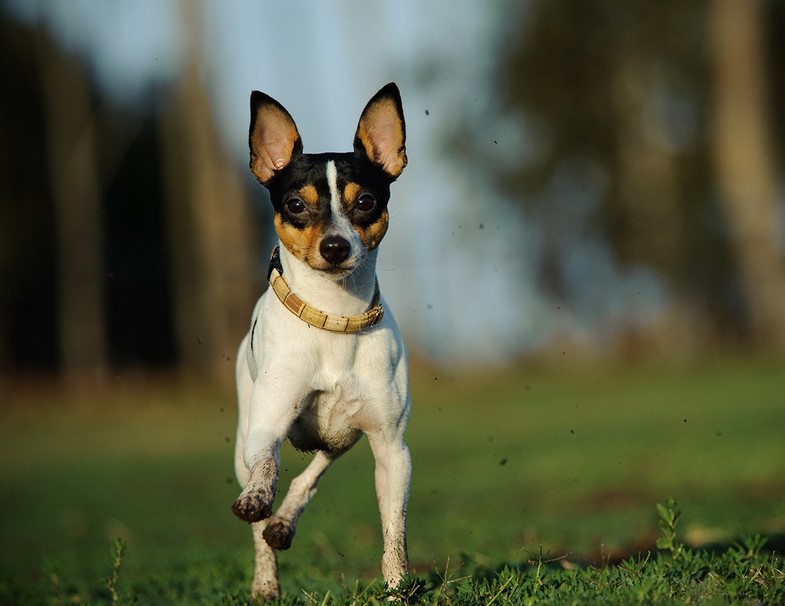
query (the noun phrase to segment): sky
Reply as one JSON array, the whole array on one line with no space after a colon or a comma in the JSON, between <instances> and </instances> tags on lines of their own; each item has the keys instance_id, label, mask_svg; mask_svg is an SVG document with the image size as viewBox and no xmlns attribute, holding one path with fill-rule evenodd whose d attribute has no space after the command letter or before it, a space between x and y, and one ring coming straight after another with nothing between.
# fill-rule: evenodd
<instances>
[{"instance_id":1,"label":"sky","mask_svg":"<svg viewBox=\"0 0 785 606\"><path fill-rule=\"evenodd\" d=\"M574 252L576 288L586 290L585 304L571 312L540 295L535 283L538 231L524 221L514 206L493 191L484 175L451 156L445 132L463 127L486 129L495 146L476 151L510 159L527 151L517 131L494 113L489 81L504 3L435 0L321 1L182 0L201 4L203 27L203 66L219 129L243 171L247 165L248 98L251 90L262 90L282 103L296 120L306 152L350 151L359 115L369 98L388 81L395 81L401 90L406 121L409 165L392 188L390 229L381 247L377 270L382 291L408 340L435 359L460 363L492 363L544 344L557 335L572 334L591 338L607 313L636 314L645 319L655 315L664 297L655 279L644 272L622 274L614 265L612 254L597 242L586 242ZM85 57L106 94L124 105L142 102L151 82L172 80L183 65L183 34L177 0L10 0L7 7L22 20L46 22L64 46ZM458 119L476 119L476 125L455 124Z\"/></svg>"}]
</instances>

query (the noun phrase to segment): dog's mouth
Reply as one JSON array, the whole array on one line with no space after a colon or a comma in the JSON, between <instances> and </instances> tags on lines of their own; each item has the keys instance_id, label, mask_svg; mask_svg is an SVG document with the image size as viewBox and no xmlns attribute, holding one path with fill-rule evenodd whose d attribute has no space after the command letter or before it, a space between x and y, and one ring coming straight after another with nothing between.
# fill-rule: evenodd
<instances>
[{"instance_id":1,"label":"dog's mouth","mask_svg":"<svg viewBox=\"0 0 785 606\"><path fill-rule=\"evenodd\" d=\"M339 264L323 264L311 265L312 268L320 272L328 275L332 278L339 279L343 278L351 274L357 267L360 263L343 263Z\"/></svg>"},{"instance_id":2,"label":"dog's mouth","mask_svg":"<svg viewBox=\"0 0 785 606\"><path fill-rule=\"evenodd\" d=\"M320 255L315 255L315 258L309 259L309 264L311 268L335 280L346 278L362 266L366 256L360 252L338 262L332 263L326 260Z\"/></svg>"}]
</instances>

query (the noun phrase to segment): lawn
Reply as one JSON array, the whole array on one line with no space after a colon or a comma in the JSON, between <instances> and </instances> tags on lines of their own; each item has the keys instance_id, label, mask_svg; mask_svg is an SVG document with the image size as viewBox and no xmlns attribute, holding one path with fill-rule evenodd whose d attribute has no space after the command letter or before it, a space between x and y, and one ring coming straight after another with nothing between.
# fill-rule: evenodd
<instances>
[{"instance_id":1,"label":"lawn","mask_svg":"<svg viewBox=\"0 0 785 606\"><path fill-rule=\"evenodd\" d=\"M490 372L415 369L412 379L414 411L407 437L415 464L409 516L409 546L413 569L432 589L422 598L427 603L445 603L444 580L469 575L477 588L492 574L501 588L504 568L554 560L561 569L594 564L593 570L606 570L605 563L652 551L658 535L656 504L674 495L683 512L678 532L687 545L725 544L758 532L778 546L785 532L785 366L771 359L737 357L685 365L668 364L580 368L528 365ZM244 603L252 562L250 530L228 510L239 491L231 471L235 416L232 389L181 382L130 382L119 377L116 388L69 393L43 388L17 390L4 400L0 428L0 603ZM329 596L358 594L377 579L381 548L370 450L364 440L329 471L299 525L293 548L280 556L283 590L289 598L328 603ZM282 485L305 465L307 457L285 447ZM111 552L118 537L127 544L113 586Z\"/></svg>"}]
</instances>

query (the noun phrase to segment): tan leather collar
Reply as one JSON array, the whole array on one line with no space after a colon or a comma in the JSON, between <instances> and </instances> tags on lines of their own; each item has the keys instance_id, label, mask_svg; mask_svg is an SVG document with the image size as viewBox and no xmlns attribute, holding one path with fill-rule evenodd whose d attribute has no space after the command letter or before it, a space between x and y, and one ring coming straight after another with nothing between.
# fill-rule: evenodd
<instances>
[{"instance_id":1,"label":"tan leather collar","mask_svg":"<svg viewBox=\"0 0 785 606\"><path fill-rule=\"evenodd\" d=\"M377 279L371 306L367 311L361 314L350 316L327 314L307 304L291 291L283 276L283 269L280 262L280 251L277 245L273 250L268 271L268 280L273 291L281 302L294 314L309 325L329 331L343 333L351 333L358 332L378 324L383 317L384 309L380 302L380 293Z\"/></svg>"}]
</instances>

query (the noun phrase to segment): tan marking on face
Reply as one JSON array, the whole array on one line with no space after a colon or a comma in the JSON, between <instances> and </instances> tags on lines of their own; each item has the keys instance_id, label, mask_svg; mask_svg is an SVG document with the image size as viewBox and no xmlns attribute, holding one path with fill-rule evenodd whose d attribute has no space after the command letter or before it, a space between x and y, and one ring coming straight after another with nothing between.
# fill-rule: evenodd
<instances>
[{"instance_id":1,"label":"tan marking on face","mask_svg":"<svg viewBox=\"0 0 785 606\"><path fill-rule=\"evenodd\" d=\"M389 216L388 211L385 209L379 217L376 222L365 227L356 227L356 228L364 247L368 250L373 250L378 246L385 234L388 228Z\"/></svg>"},{"instance_id":2,"label":"tan marking on face","mask_svg":"<svg viewBox=\"0 0 785 606\"><path fill-rule=\"evenodd\" d=\"M298 194L304 202L311 206L316 207L319 201L319 195L316 189L313 185L305 185L299 191L298 189Z\"/></svg>"},{"instance_id":3,"label":"tan marking on face","mask_svg":"<svg viewBox=\"0 0 785 606\"><path fill-rule=\"evenodd\" d=\"M318 253L318 242L323 234L321 226L310 226L300 229L283 221L280 215L276 214L274 221L275 231L284 247L296 257L315 268L314 262L319 262L314 256L314 252Z\"/></svg>"},{"instance_id":4,"label":"tan marking on face","mask_svg":"<svg viewBox=\"0 0 785 606\"><path fill-rule=\"evenodd\" d=\"M350 182L346 184L343 190L342 197L343 195L343 200L346 206L350 206L357 198L362 188L358 183Z\"/></svg>"},{"instance_id":5,"label":"tan marking on face","mask_svg":"<svg viewBox=\"0 0 785 606\"><path fill-rule=\"evenodd\" d=\"M386 209L379 217L374 224L363 227L355 226L363 245L367 250L371 250L377 247L385 234L388 227L389 215ZM356 200L362 190L362 186L353 182L348 182L343 189L343 198L345 206L350 207Z\"/></svg>"}]
</instances>

